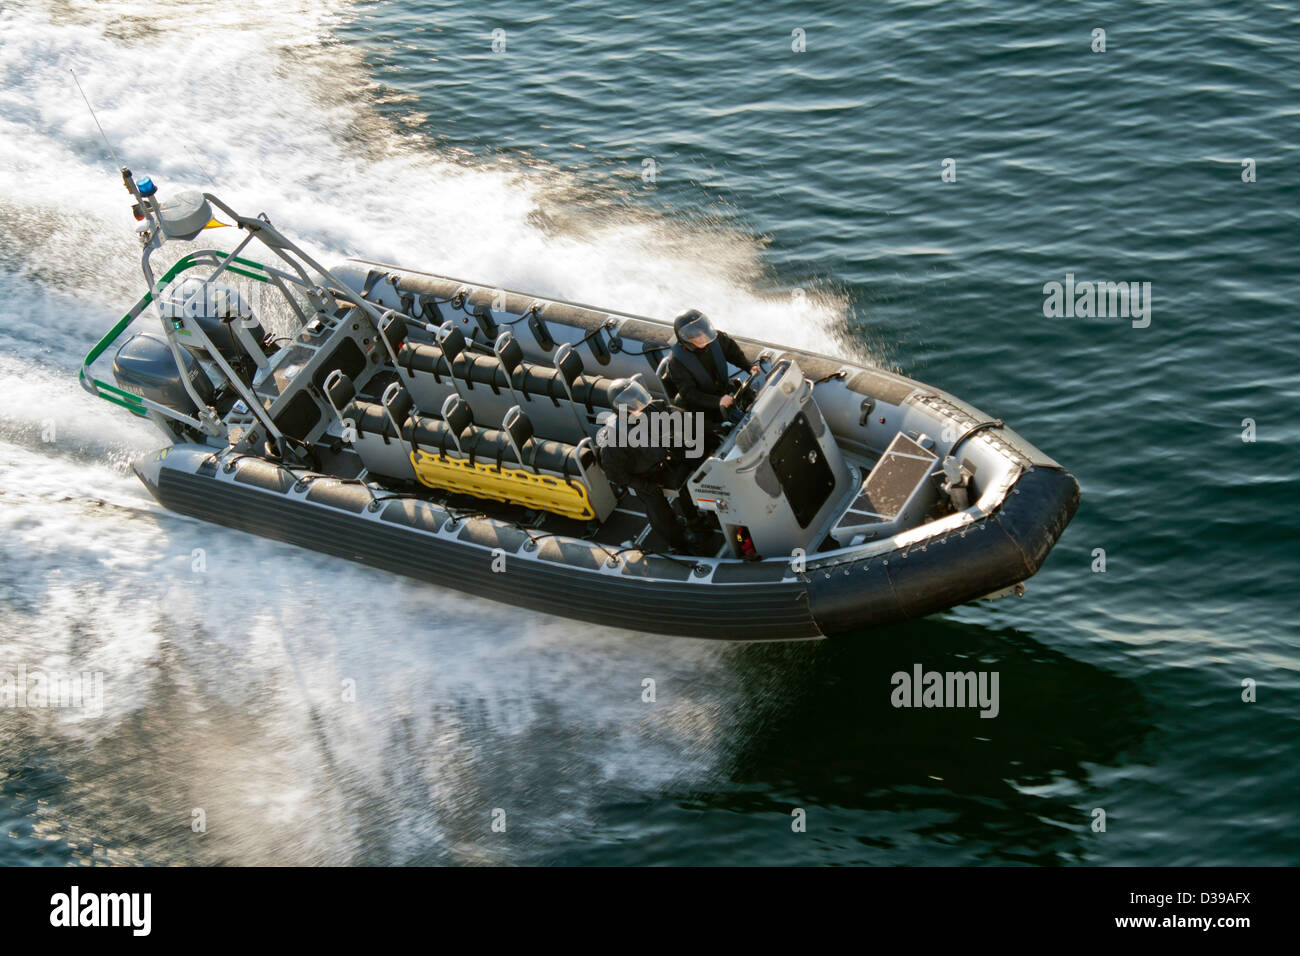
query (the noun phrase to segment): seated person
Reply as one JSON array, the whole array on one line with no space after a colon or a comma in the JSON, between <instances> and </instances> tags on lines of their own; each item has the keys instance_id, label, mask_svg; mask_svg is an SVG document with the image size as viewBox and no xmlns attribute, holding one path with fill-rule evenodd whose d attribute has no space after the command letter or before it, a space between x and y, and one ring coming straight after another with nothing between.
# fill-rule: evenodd
<instances>
[{"instance_id":1,"label":"seated person","mask_svg":"<svg viewBox=\"0 0 1300 956\"><path fill-rule=\"evenodd\" d=\"M601 464L609 480L632 489L646 511L651 527L676 552L692 554L701 544L706 521L696 508L690 494L679 493L676 499L684 520L680 523L664 493L664 489L680 490L696 467L677 448L658 446L633 446L620 440L616 421L611 421L603 429L597 440ZM616 415L622 406L629 421L646 414L667 413L671 409L667 403L653 398L641 383L634 379L620 379L610 388Z\"/></svg>"},{"instance_id":2,"label":"seated person","mask_svg":"<svg viewBox=\"0 0 1300 956\"><path fill-rule=\"evenodd\" d=\"M677 341L673 346L667 371L669 379L678 392L677 404L686 410L705 413L707 425L715 427L732 418L735 409L728 363L743 370L748 364L744 353L732 338L724 332L715 332L707 316L693 309L679 315L673 323ZM758 372L758 364L749 366L751 372Z\"/></svg>"}]
</instances>

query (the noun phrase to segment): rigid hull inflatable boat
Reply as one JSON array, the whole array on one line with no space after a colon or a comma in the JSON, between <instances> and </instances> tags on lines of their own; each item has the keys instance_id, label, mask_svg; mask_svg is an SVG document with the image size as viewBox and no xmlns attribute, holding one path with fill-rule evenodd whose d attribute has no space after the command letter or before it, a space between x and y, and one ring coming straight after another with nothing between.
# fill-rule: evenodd
<instances>
[{"instance_id":1,"label":"rigid hull inflatable boat","mask_svg":"<svg viewBox=\"0 0 1300 956\"><path fill-rule=\"evenodd\" d=\"M152 183L123 170L143 245L142 266L150 291L91 349L79 376L85 389L155 423L169 443L132 466L159 503L177 512L525 608L638 631L735 640L797 639L841 634L925 615L965 602L1015 591L1037 571L1078 506L1079 486L1060 466L1003 424L941 390L884 371L737 336L734 341L758 368L736 393L747 411L694 467L680 494L691 495L709 531L698 554L673 553L651 528L636 496L610 481L602 466L602 433L617 380L636 376L660 398L674 395L664 367L675 340L672 323L528 295L356 258L326 269L262 217L242 216L212 194L185 192L165 201ZM170 240L193 241L219 220L243 232L233 251L190 251L156 279L150 258ZM111 383L96 368L113 345ZM146 331L133 328L147 313L162 321Z\"/></svg>"}]
</instances>

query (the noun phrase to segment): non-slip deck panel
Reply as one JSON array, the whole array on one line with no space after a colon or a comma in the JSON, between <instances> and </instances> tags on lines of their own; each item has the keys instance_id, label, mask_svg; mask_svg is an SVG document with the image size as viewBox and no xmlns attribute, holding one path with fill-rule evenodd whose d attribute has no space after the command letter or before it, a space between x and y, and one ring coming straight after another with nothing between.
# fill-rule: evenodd
<instances>
[{"instance_id":1,"label":"non-slip deck panel","mask_svg":"<svg viewBox=\"0 0 1300 956\"><path fill-rule=\"evenodd\" d=\"M307 503L297 498L162 467L155 492L161 504L180 513L514 605L607 626L677 635L733 639L787 639L818 636L802 584L721 586L664 583L620 575L570 570L562 565L509 555L505 573L492 573L490 551L473 550L454 541L410 532L395 523L369 520L345 510ZM628 560L631 569L645 561Z\"/></svg>"},{"instance_id":2,"label":"non-slip deck panel","mask_svg":"<svg viewBox=\"0 0 1300 956\"><path fill-rule=\"evenodd\" d=\"M1037 572L1079 504L1079 486L1071 474L1055 468L1035 468L1020 476L1000 510L965 527L920 544L857 562L808 572L810 601L815 619L825 634L845 633L928 615L981 597L1022 581Z\"/></svg>"}]
</instances>

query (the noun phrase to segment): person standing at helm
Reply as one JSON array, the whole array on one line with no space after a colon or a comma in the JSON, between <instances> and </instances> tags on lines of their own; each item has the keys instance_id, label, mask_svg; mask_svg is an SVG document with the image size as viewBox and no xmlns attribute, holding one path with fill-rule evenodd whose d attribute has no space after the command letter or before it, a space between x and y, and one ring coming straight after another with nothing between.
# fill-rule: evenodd
<instances>
[{"instance_id":1,"label":"person standing at helm","mask_svg":"<svg viewBox=\"0 0 1300 956\"><path fill-rule=\"evenodd\" d=\"M672 348L667 373L672 385L678 392L677 404L687 410L705 413L708 424L718 425L732 415L733 398L728 363L738 369L757 370L757 365L750 365L742 350L728 334L715 331L709 319L698 310L692 309L678 315L673 324L677 340Z\"/></svg>"},{"instance_id":2,"label":"person standing at helm","mask_svg":"<svg viewBox=\"0 0 1300 956\"><path fill-rule=\"evenodd\" d=\"M610 481L629 487L644 507L652 529L678 553L693 553L701 542L704 521L689 494L680 491L695 467L679 454L677 448L658 445L633 445L622 443L616 435L617 421L609 421L596 437L601 465ZM669 404L653 398L640 382L633 378L615 381L610 388L615 414L622 408L629 422L644 415L669 412ZM666 488L679 491L677 499L683 521L679 521L664 493Z\"/></svg>"}]
</instances>

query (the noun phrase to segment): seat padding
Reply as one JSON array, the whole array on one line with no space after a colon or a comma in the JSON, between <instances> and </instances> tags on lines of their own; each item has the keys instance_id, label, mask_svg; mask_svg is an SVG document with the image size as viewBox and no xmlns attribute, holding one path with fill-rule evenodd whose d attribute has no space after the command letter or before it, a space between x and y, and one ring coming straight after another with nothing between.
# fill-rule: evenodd
<instances>
[{"instance_id":1,"label":"seat padding","mask_svg":"<svg viewBox=\"0 0 1300 956\"><path fill-rule=\"evenodd\" d=\"M377 436L391 440L399 437L383 404L358 400L354 400L340 410L341 419L352 423L359 434Z\"/></svg>"},{"instance_id":2,"label":"seat padding","mask_svg":"<svg viewBox=\"0 0 1300 956\"><path fill-rule=\"evenodd\" d=\"M456 379L465 383L471 391L476 386L485 385L497 393L513 387L526 398L540 396L559 401L568 400L559 369L525 362L510 377L497 356L466 352L456 356L452 364L452 372ZM436 345L408 342L404 343L398 353L399 365L408 371L430 373L439 381L446 376L448 367L443 350ZM612 379L584 374L577 377L572 387L575 400L590 407L610 408L613 404Z\"/></svg>"}]
</instances>

